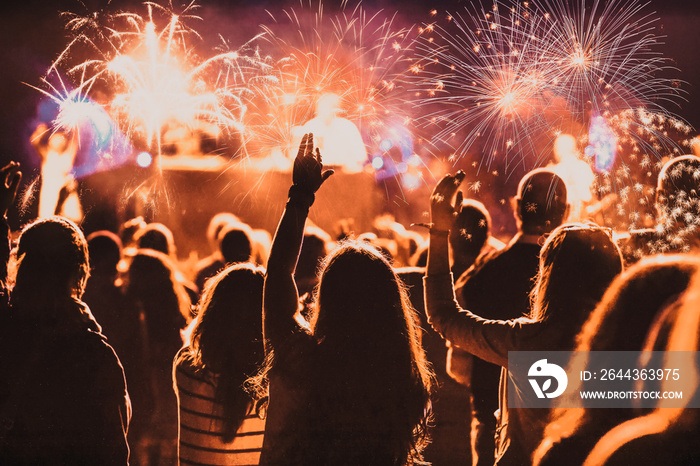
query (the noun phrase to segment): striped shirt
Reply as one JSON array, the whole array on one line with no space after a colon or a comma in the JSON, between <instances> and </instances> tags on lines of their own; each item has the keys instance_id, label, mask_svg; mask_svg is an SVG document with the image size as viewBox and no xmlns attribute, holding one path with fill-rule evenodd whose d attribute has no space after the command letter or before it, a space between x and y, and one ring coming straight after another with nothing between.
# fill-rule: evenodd
<instances>
[{"instance_id":1,"label":"striped shirt","mask_svg":"<svg viewBox=\"0 0 700 466\"><path fill-rule=\"evenodd\" d=\"M220 434L222 430L223 407L214 400L217 377L205 370L197 374L187 360L178 362L174 370L175 390L178 398L179 418L179 442L178 451L179 463L183 466L205 466L258 465L264 436L265 422L255 414L251 406L233 441L229 443L223 442Z\"/></svg>"}]
</instances>

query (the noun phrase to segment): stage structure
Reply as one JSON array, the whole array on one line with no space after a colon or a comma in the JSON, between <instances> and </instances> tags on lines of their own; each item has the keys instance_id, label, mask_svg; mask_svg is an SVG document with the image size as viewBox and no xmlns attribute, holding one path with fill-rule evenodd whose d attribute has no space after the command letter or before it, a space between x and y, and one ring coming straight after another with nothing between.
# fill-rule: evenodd
<instances>
[{"instance_id":1,"label":"stage structure","mask_svg":"<svg viewBox=\"0 0 700 466\"><path fill-rule=\"evenodd\" d=\"M205 234L210 218L218 212L227 211L235 214L252 227L274 233L286 202L288 189L291 183L291 173L277 170L261 171L243 164L201 164L202 158L198 164L167 162L158 175L154 170L133 166L122 167L108 172L96 173L80 180L80 194L85 214L83 224L86 234L99 229L115 230L121 222L141 214L148 221L160 222L171 228L174 234L179 257L185 259L194 251L201 257L209 253ZM311 221L335 237L336 222L341 219L353 219L357 234L371 230L374 219L386 206L386 195L370 173L345 173L338 168L335 174L326 181L319 191L309 216Z\"/></svg>"}]
</instances>

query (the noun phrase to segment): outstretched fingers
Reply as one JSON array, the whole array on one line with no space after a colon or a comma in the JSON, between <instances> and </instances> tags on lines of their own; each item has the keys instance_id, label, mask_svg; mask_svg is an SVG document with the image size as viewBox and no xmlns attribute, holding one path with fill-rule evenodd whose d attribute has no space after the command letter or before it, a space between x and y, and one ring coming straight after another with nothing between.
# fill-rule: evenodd
<instances>
[{"instance_id":1,"label":"outstretched fingers","mask_svg":"<svg viewBox=\"0 0 700 466\"><path fill-rule=\"evenodd\" d=\"M2 178L2 185L0 191L0 215L5 215L10 206L14 201L22 175L22 174L19 170L19 163L13 161L1 169L0 170L0 175Z\"/></svg>"},{"instance_id":2,"label":"outstretched fingers","mask_svg":"<svg viewBox=\"0 0 700 466\"><path fill-rule=\"evenodd\" d=\"M445 201L450 202L458 191L458 189L466 175L461 169L455 175L447 174L437 184L433 191L432 200L436 202L441 202Z\"/></svg>"},{"instance_id":3,"label":"outstretched fingers","mask_svg":"<svg viewBox=\"0 0 700 466\"><path fill-rule=\"evenodd\" d=\"M19 163L13 161L11 162L0 170L0 174L2 172L4 188L15 192L18 186L21 179L22 174L19 170Z\"/></svg>"},{"instance_id":4,"label":"outstretched fingers","mask_svg":"<svg viewBox=\"0 0 700 466\"><path fill-rule=\"evenodd\" d=\"M303 157L308 153L309 149L308 150L309 144L309 139L311 139L311 147L313 147L313 136L311 133L307 133L303 135L298 151L297 158L301 158Z\"/></svg>"},{"instance_id":5,"label":"outstretched fingers","mask_svg":"<svg viewBox=\"0 0 700 466\"><path fill-rule=\"evenodd\" d=\"M431 196L431 228L440 231L449 231L452 227L454 221L461 209L463 195L459 187L465 177L465 173L461 170L454 175L450 174L445 175L438 183L434 189Z\"/></svg>"}]
</instances>

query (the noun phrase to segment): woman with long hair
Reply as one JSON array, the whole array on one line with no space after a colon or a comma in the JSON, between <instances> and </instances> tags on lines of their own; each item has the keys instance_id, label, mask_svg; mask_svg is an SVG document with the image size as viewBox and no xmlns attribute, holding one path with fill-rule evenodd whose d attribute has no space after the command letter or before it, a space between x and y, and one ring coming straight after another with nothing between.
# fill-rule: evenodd
<instances>
[{"instance_id":1,"label":"woman with long hair","mask_svg":"<svg viewBox=\"0 0 700 466\"><path fill-rule=\"evenodd\" d=\"M656 316L660 315L685 292L693 276L700 268L700 258L688 255L674 254L652 256L644 259L617 277L605 294L601 302L590 315L577 338L578 343L569 365L568 373L576 373L587 368L589 351L641 351L648 333ZM612 427L637 415L636 411L631 408L607 409L586 409L582 407L554 408L549 423L545 429L543 439L533 457L533 463L539 466L554 466L564 463L579 464L583 462L596 441ZM570 382L570 387L575 389L582 381L575 379ZM627 381L629 391L634 389L634 381Z\"/></svg>"},{"instance_id":2,"label":"woman with long hair","mask_svg":"<svg viewBox=\"0 0 700 466\"><path fill-rule=\"evenodd\" d=\"M309 322L300 313L299 296L294 280L294 272L302 241L306 218L318 189L332 172L323 170L318 149L314 152L313 135L307 134L303 139L293 167L293 185L271 249L264 289L263 324L268 363L263 379L269 382L268 414L261 463L267 465L399 465L412 464L421 459L421 450L426 442L430 387L432 376L419 341L419 330L404 287L386 259L370 245L350 241L341 245L327 257L321 268L314 313Z\"/></svg>"},{"instance_id":3,"label":"woman with long hair","mask_svg":"<svg viewBox=\"0 0 700 466\"><path fill-rule=\"evenodd\" d=\"M132 445L136 464L174 464L177 453L177 402L172 387L172 360L183 345L181 331L189 324L190 310L190 299L184 287L178 279L178 270L167 255L151 249L139 249L131 261L126 277L126 297L136 309L139 316L142 347L138 366L127 372L129 387L133 391L134 419L130 440Z\"/></svg>"},{"instance_id":4,"label":"woman with long hair","mask_svg":"<svg viewBox=\"0 0 700 466\"><path fill-rule=\"evenodd\" d=\"M529 316L508 321L486 320L459 307L454 296L453 281L450 273L448 235L462 202L459 186L465 175L460 171L455 175L447 175L438 183L431 197L430 243L425 284L426 309L431 325L448 340L478 357L502 367L496 450L496 464L529 465L531 454L539 442L548 414L547 409L508 409L508 380L516 386L516 397L531 389L527 378L508 370L508 351L571 351L575 346L575 338L584 322L616 275L622 271L622 260L619 250L606 230L594 225L582 224L564 224L552 231L542 246L538 276L532 292L532 308Z\"/></svg>"},{"instance_id":5,"label":"woman with long hair","mask_svg":"<svg viewBox=\"0 0 700 466\"><path fill-rule=\"evenodd\" d=\"M700 429L700 416L697 407L700 402L700 361L698 357L700 345L700 275L697 271L684 294L659 315L653 324L643 351L663 351L662 368L666 371L676 371L680 378L671 377L655 380L637 381L636 390L666 392L673 391L682 393L682 398L662 397L651 412L623 422L609 430L595 445L582 466L643 465L685 466L700 464L700 450L697 445L698 433ZM644 367L646 363L642 355L639 366ZM662 369L652 366L658 371Z\"/></svg>"},{"instance_id":6,"label":"woman with long hair","mask_svg":"<svg viewBox=\"0 0 700 466\"><path fill-rule=\"evenodd\" d=\"M206 464L215 465L258 464L263 438L265 423L255 412L253 400L246 389L246 379L254 376L264 361L264 348L262 334L262 301L264 270L253 265L241 263L228 267L207 282L198 307L197 315L185 332L185 345L175 358L173 375L179 410L179 445L178 456L181 464Z\"/></svg>"}]
</instances>

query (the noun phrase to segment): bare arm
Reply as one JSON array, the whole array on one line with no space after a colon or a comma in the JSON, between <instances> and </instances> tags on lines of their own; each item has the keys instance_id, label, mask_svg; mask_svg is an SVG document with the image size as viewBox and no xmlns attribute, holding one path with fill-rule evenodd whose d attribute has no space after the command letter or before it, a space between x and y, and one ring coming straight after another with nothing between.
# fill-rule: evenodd
<instances>
[{"instance_id":1,"label":"bare arm","mask_svg":"<svg viewBox=\"0 0 700 466\"><path fill-rule=\"evenodd\" d=\"M263 311L263 329L265 341L274 348L290 335L302 324L301 317L298 313L298 292L293 276L301 246L305 224L309 209L314 201L316 192L324 181L332 174L332 170L322 171L321 155L317 148L314 153L312 134L306 134L303 138L293 167L293 184L289 192L289 199L275 234L268 261L264 288Z\"/></svg>"}]
</instances>

